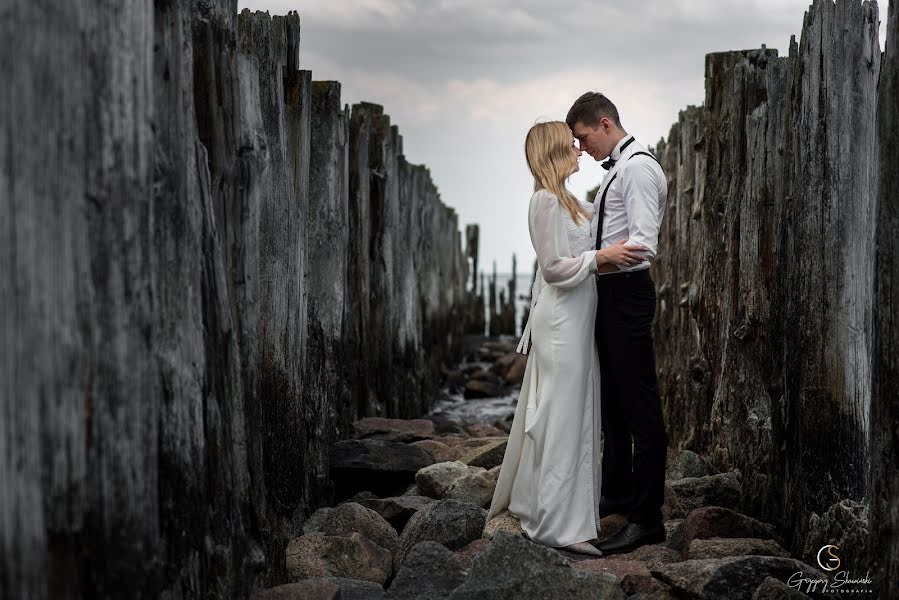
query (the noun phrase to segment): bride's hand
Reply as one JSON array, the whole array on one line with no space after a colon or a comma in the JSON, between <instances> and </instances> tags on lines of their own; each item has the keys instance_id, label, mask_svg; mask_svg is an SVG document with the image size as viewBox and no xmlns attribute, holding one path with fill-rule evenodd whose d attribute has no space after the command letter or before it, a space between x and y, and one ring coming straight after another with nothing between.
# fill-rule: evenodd
<instances>
[{"instance_id":1,"label":"bride's hand","mask_svg":"<svg viewBox=\"0 0 899 600\"><path fill-rule=\"evenodd\" d=\"M643 246L636 244L627 244L627 240L622 240L615 244L606 248L596 251L596 263L598 268L607 265L613 265L621 269L625 269L644 262L645 258L643 254L646 250Z\"/></svg>"}]
</instances>

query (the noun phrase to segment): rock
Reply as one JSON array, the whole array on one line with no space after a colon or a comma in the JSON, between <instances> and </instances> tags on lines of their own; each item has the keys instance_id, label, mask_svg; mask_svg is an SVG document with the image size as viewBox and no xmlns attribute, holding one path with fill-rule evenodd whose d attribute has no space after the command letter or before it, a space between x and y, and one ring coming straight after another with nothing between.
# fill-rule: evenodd
<instances>
[{"instance_id":1,"label":"rock","mask_svg":"<svg viewBox=\"0 0 899 600\"><path fill-rule=\"evenodd\" d=\"M314 579L307 579L300 582L283 585L258 591L251 596L251 600L343 600L339 586L335 583L325 578L316 578Z\"/></svg>"},{"instance_id":2,"label":"rock","mask_svg":"<svg viewBox=\"0 0 899 600\"><path fill-rule=\"evenodd\" d=\"M689 548L692 541L697 539L724 538L749 538L772 539L782 545L782 541L772 526L729 509L718 507L706 507L692 511L684 523L684 541L683 548Z\"/></svg>"},{"instance_id":3,"label":"rock","mask_svg":"<svg viewBox=\"0 0 899 600\"><path fill-rule=\"evenodd\" d=\"M515 350L517 346L517 340L491 339L483 343L481 347L484 350L488 352L495 352L504 354L504 355Z\"/></svg>"},{"instance_id":4,"label":"rock","mask_svg":"<svg viewBox=\"0 0 899 600\"><path fill-rule=\"evenodd\" d=\"M843 500L834 504L823 514L812 513L804 527L800 527L796 537L802 542L799 546L800 556L815 557L823 545L832 544L842 548L863 548L868 545L870 534L869 519L867 506L852 500ZM862 552L841 552L841 569L862 573L871 568L868 557Z\"/></svg>"},{"instance_id":5,"label":"rock","mask_svg":"<svg viewBox=\"0 0 899 600\"><path fill-rule=\"evenodd\" d=\"M507 352L495 361L492 368L502 377L514 363L518 354L515 350Z\"/></svg>"},{"instance_id":6,"label":"rock","mask_svg":"<svg viewBox=\"0 0 899 600\"><path fill-rule=\"evenodd\" d=\"M568 600L605 599L624 600L625 596L614 576L604 573L591 573L572 568L568 560L556 551L533 543L520 537L501 532L496 536L487 549L475 557L468 579L450 596L451 600L564 599Z\"/></svg>"},{"instance_id":7,"label":"rock","mask_svg":"<svg viewBox=\"0 0 899 600\"><path fill-rule=\"evenodd\" d=\"M666 534L666 540L665 545L679 553L682 552L685 546L685 519L678 519L674 520L669 520L665 522Z\"/></svg>"},{"instance_id":8,"label":"rock","mask_svg":"<svg viewBox=\"0 0 899 600\"><path fill-rule=\"evenodd\" d=\"M621 560L617 556L613 559L603 558L579 561L572 565L576 569L596 573L609 573L613 575L620 581L621 588L627 596L639 593L652 593L661 586L654 580L648 568L643 562L634 560Z\"/></svg>"},{"instance_id":9,"label":"rock","mask_svg":"<svg viewBox=\"0 0 899 600\"><path fill-rule=\"evenodd\" d=\"M467 449L466 453L474 448L478 448L498 442L508 440L508 436L505 434L497 436L492 435L487 437L472 437L461 442L461 446Z\"/></svg>"},{"instance_id":10,"label":"rock","mask_svg":"<svg viewBox=\"0 0 899 600\"><path fill-rule=\"evenodd\" d=\"M375 440L343 440L332 445L331 464L331 477L335 484L337 498L346 498L362 490L370 491L380 496L392 496L413 482L417 472L422 468L434 463L435 459L431 453L423 449L400 443Z\"/></svg>"},{"instance_id":11,"label":"rock","mask_svg":"<svg viewBox=\"0 0 899 600\"><path fill-rule=\"evenodd\" d=\"M470 437L468 433L462 429L462 434L443 435L435 438L435 440L447 446L452 447L460 446L467 441Z\"/></svg>"},{"instance_id":12,"label":"rock","mask_svg":"<svg viewBox=\"0 0 899 600\"><path fill-rule=\"evenodd\" d=\"M496 397L501 396L503 392L503 384L494 382L476 379L470 379L465 383L463 397L469 399Z\"/></svg>"},{"instance_id":13,"label":"rock","mask_svg":"<svg viewBox=\"0 0 899 600\"><path fill-rule=\"evenodd\" d=\"M370 581L383 585L391 574L391 553L358 533L352 533L347 536L333 536L317 532L290 540L286 550L286 565L289 580L294 581L315 577L337 576Z\"/></svg>"},{"instance_id":14,"label":"rock","mask_svg":"<svg viewBox=\"0 0 899 600\"><path fill-rule=\"evenodd\" d=\"M504 510L488 522L485 527L483 532L482 537L489 540L493 538L498 532L505 532L513 535L517 535L526 538L526 534L521 526L519 519L510 514L508 510Z\"/></svg>"},{"instance_id":15,"label":"rock","mask_svg":"<svg viewBox=\"0 0 899 600\"><path fill-rule=\"evenodd\" d=\"M514 414L510 414L507 418L495 421L493 425L505 433L503 434L509 435L511 431L512 426L514 419Z\"/></svg>"},{"instance_id":16,"label":"rock","mask_svg":"<svg viewBox=\"0 0 899 600\"><path fill-rule=\"evenodd\" d=\"M440 500L424 506L409 520L400 537L400 548L394 559L394 564L399 567L414 546L423 541L434 541L442 544L450 550L456 550L481 537L486 518L486 511L472 504L455 500Z\"/></svg>"},{"instance_id":17,"label":"rock","mask_svg":"<svg viewBox=\"0 0 899 600\"><path fill-rule=\"evenodd\" d=\"M327 520L328 516L333 509L333 507L324 507L315 511L303 524L303 533L305 534L319 531L323 523Z\"/></svg>"},{"instance_id":18,"label":"rock","mask_svg":"<svg viewBox=\"0 0 899 600\"><path fill-rule=\"evenodd\" d=\"M415 495L409 495L380 499L361 500L360 504L376 512L388 522L397 532L401 532L410 518L419 510L426 505L436 500L427 496Z\"/></svg>"},{"instance_id":19,"label":"rock","mask_svg":"<svg viewBox=\"0 0 899 600\"><path fill-rule=\"evenodd\" d=\"M516 360L505 373L503 376L505 383L509 385L516 385L522 383L527 364L527 355L516 354Z\"/></svg>"},{"instance_id":20,"label":"rock","mask_svg":"<svg viewBox=\"0 0 899 600\"><path fill-rule=\"evenodd\" d=\"M739 477L734 473L723 473L719 474L701 477L689 477L669 482L677 498L676 511L668 516L668 518L682 518L697 508L709 506L719 506L727 508L735 508L740 504L741 488Z\"/></svg>"},{"instance_id":21,"label":"rock","mask_svg":"<svg viewBox=\"0 0 899 600\"><path fill-rule=\"evenodd\" d=\"M469 473L469 467L459 461L437 463L423 468L416 473L415 480L417 486L422 495L429 496L436 499L442 499L456 480Z\"/></svg>"},{"instance_id":22,"label":"rock","mask_svg":"<svg viewBox=\"0 0 899 600\"><path fill-rule=\"evenodd\" d=\"M682 557L680 552L671 548L666 545L656 544L650 545L642 546L628 553L618 554L614 555L614 559L624 561L631 561L635 560L644 563L648 569L652 569L664 564L681 561Z\"/></svg>"},{"instance_id":23,"label":"rock","mask_svg":"<svg viewBox=\"0 0 899 600\"><path fill-rule=\"evenodd\" d=\"M444 498L465 501L485 508L489 506L492 500L497 481L494 477L481 467L469 467L469 472L452 483Z\"/></svg>"},{"instance_id":24,"label":"rock","mask_svg":"<svg viewBox=\"0 0 899 600\"><path fill-rule=\"evenodd\" d=\"M470 378L472 380L487 382L502 386L503 382L502 378L493 373L488 370L482 370L471 373Z\"/></svg>"},{"instance_id":25,"label":"rock","mask_svg":"<svg viewBox=\"0 0 899 600\"><path fill-rule=\"evenodd\" d=\"M681 562L667 564L651 570L652 574L675 589L678 593L692 597L713 600L751 600L755 591L768 576L785 582L797 572L802 572L804 577L824 579L824 575L817 570L792 558L761 556L742 556L716 559L689 560Z\"/></svg>"},{"instance_id":26,"label":"rock","mask_svg":"<svg viewBox=\"0 0 899 600\"><path fill-rule=\"evenodd\" d=\"M717 472L706 460L696 453L689 450L685 450L672 461L668 466L666 470L666 479L671 480L676 480L685 478L702 477L716 474Z\"/></svg>"},{"instance_id":27,"label":"rock","mask_svg":"<svg viewBox=\"0 0 899 600\"><path fill-rule=\"evenodd\" d=\"M313 578L260 591L251 596L251 600L329 600L333 599L346 600L382 600L384 596L384 590L382 586L373 582L346 578L332 577L324 577L322 578Z\"/></svg>"},{"instance_id":28,"label":"rock","mask_svg":"<svg viewBox=\"0 0 899 600\"><path fill-rule=\"evenodd\" d=\"M463 428L461 424L445 415L444 413L438 413L427 416L434 424L435 433L439 436L454 435L468 437L468 435Z\"/></svg>"},{"instance_id":29,"label":"rock","mask_svg":"<svg viewBox=\"0 0 899 600\"><path fill-rule=\"evenodd\" d=\"M313 518L319 513L324 513L324 517L317 519L310 518L304 526L303 531L307 534L315 532L319 532L331 535L347 535L353 532L357 532L390 552L391 556L396 553L399 545L399 537L396 530L379 514L375 511L355 502L347 502L330 509L323 509L314 514Z\"/></svg>"},{"instance_id":30,"label":"rock","mask_svg":"<svg viewBox=\"0 0 899 600\"><path fill-rule=\"evenodd\" d=\"M790 553L772 540L753 538L712 538L708 539L694 539L684 553L684 559L705 559L747 555L790 557Z\"/></svg>"},{"instance_id":31,"label":"rock","mask_svg":"<svg viewBox=\"0 0 899 600\"><path fill-rule=\"evenodd\" d=\"M677 495L674 490L670 482L666 481L664 485L664 498L663 505L661 509L663 519L667 520L669 519L686 516L683 510L680 506Z\"/></svg>"},{"instance_id":32,"label":"rock","mask_svg":"<svg viewBox=\"0 0 899 600\"><path fill-rule=\"evenodd\" d=\"M459 460L464 463L471 466L482 467L486 469L490 469L502 465L503 457L509 440L505 439L489 443L471 450Z\"/></svg>"},{"instance_id":33,"label":"rock","mask_svg":"<svg viewBox=\"0 0 899 600\"><path fill-rule=\"evenodd\" d=\"M455 447L451 447L442 442L434 439L413 442L410 445L427 450L433 455L438 462L459 460L466 452L461 448Z\"/></svg>"},{"instance_id":34,"label":"rock","mask_svg":"<svg viewBox=\"0 0 899 600\"><path fill-rule=\"evenodd\" d=\"M402 496L420 496L422 495L416 484L412 484L403 491Z\"/></svg>"},{"instance_id":35,"label":"rock","mask_svg":"<svg viewBox=\"0 0 899 600\"><path fill-rule=\"evenodd\" d=\"M426 419L415 419L409 420L374 417L367 417L354 422L355 438L360 439L373 439L405 443L432 438L436 435L433 421Z\"/></svg>"},{"instance_id":36,"label":"rock","mask_svg":"<svg viewBox=\"0 0 899 600\"><path fill-rule=\"evenodd\" d=\"M462 548L455 551L456 556L460 559L466 569L470 569L472 565L474 558L486 549L490 544L490 540L482 538L471 542Z\"/></svg>"},{"instance_id":37,"label":"rock","mask_svg":"<svg viewBox=\"0 0 899 600\"><path fill-rule=\"evenodd\" d=\"M493 477L495 481L498 480L499 475L501 470L501 465L488 469L488 473Z\"/></svg>"},{"instance_id":38,"label":"rock","mask_svg":"<svg viewBox=\"0 0 899 600\"><path fill-rule=\"evenodd\" d=\"M402 565L386 594L385 600L415 600L423 598L438 600L449 598L450 594L465 581L467 573L462 561L452 552L439 543L429 541L425 541L415 545Z\"/></svg>"},{"instance_id":39,"label":"rock","mask_svg":"<svg viewBox=\"0 0 899 600\"><path fill-rule=\"evenodd\" d=\"M361 500L375 499L379 496L369 491L360 491L352 496L348 501L353 502L358 502Z\"/></svg>"},{"instance_id":40,"label":"rock","mask_svg":"<svg viewBox=\"0 0 899 600\"><path fill-rule=\"evenodd\" d=\"M473 437L483 438L488 437L498 437L507 438L506 434L501 430L492 425L481 423L476 423L465 426L466 431Z\"/></svg>"},{"instance_id":41,"label":"rock","mask_svg":"<svg viewBox=\"0 0 899 600\"><path fill-rule=\"evenodd\" d=\"M752 600L800 600L807 599L810 597L780 580L772 577L766 577L753 594Z\"/></svg>"}]
</instances>

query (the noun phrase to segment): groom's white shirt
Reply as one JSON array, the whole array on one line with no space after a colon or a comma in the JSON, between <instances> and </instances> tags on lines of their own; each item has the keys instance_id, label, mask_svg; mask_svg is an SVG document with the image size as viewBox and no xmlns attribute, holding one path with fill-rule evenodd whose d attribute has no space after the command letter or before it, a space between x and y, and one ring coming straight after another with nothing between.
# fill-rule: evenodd
<instances>
[{"instance_id":1,"label":"groom's white shirt","mask_svg":"<svg viewBox=\"0 0 899 600\"><path fill-rule=\"evenodd\" d=\"M634 153L647 151L635 139L622 151L621 147L633 136L627 136L617 144L610 157L618 162L608 171L595 197L591 233L595 241L599 218L599 210L603 192L608 188L600 249L624 240L629 244L638 244L645 247L647 260L626 270L633 271L649 268L650 262L657 253L659 232L664 214L667 197L667 181L664 173L657 161L650 156L642 155L630 158Z\"/></svg>"}]
</instances>

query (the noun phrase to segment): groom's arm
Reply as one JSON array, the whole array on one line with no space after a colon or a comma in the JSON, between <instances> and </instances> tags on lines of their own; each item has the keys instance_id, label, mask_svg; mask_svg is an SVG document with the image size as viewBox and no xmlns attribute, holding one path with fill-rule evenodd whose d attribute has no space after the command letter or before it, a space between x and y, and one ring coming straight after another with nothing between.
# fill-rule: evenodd
<instances>
[{"instance_id":1,"label":"groom's arm","mask_svg":"<svg viewBox=\"0 0 899 600\"><path fill-rule=\"evenodd\" d=\"M647 261L652 261L656 256L662 216L660 200L667 192L667 182L661 169L653 159L641 156L633 159L633 164L627 165L627 171L623 179L623 193L628 221L628 244L635 244L645 247L644 255Z\"/></svg>"}]
</instances>

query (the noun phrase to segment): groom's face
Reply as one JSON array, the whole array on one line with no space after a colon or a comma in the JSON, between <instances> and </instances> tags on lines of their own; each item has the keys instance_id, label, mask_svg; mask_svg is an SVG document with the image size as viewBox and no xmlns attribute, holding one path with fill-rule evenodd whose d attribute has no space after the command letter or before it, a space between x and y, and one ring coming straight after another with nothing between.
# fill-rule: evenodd
<instances>
[{"instance_id":1,"label":"groom's face","mask_svg":"<svg viewBox=\"0 0 899 600\"><path fill-rule=\"evenodd\" d=\"M598 161L606 159L611 153L618 141L613 141L612 130L614 126L608 118L603 117L595 127L588 126L579 121L575 125L573 129L574 137L578 140L580 149L588 154L593 158Z\"/></svg>"}]
</instances>

